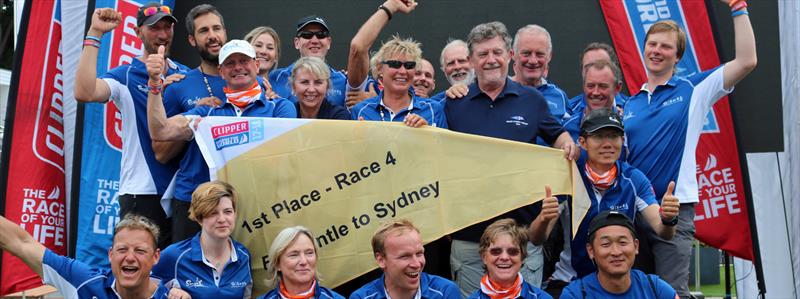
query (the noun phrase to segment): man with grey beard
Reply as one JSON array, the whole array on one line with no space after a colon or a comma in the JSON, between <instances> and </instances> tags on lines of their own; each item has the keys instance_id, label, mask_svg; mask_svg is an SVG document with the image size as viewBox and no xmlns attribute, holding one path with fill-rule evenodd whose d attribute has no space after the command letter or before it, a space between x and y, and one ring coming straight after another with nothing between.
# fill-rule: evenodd
<instances>
[{"instance_id":1,"label":"man with grey beard","mask_svg":"<svg viewBox=\"0 0 800 299\"><path fill-rule=\"evenodd\" d=\"M445 74L446 78L451 85L459 84L468 85L474 81L475 77L474 70L468 56L467 44L463 40L455 39L447 43L442 50L440 58L440 63L441 69ZM442 100L446 99L445 90L431 97L431 98L442 101Z\"/></svg>"}]
</instances>

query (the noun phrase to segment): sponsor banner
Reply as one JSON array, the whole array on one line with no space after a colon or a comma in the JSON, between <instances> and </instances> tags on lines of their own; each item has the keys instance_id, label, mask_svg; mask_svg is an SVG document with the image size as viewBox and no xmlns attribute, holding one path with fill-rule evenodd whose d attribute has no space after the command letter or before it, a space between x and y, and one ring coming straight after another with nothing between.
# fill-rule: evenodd
<instances>
[{"instance_id":1,"label":"sponsor banner","mask_svg":"<svg viewBox=\"0 0 800 299\"><path fill-rule=\"evenodd\" d=\"M696 206L695 222L697 239L714 247L722 249L737 257L753 260L752 244L739 158L728 99L724 97L717 102L707 116L696 152L698 189L700 201ZM673 20L687 32L687 42L685 54L676 67L676 76L687 76L716 67L720 64L704 1L683 0L679 1L602 0L601 5L629 90L637 92L647 79L642 56L646 31L653 24L661 20Z\"/></svg>"},{"instance_id":2,"label":"sponsor banner","mask_svg":"<svg viewBox=\"0 0 800 299\"><path fill-rule=\"evenodd\" d=\"M431 128L410 128L400 123L258 118L208 117L201 122L195 136L214 177L231 183L238 191L237 221L233 237L250 249L255 295L267 291L264 281L270 243L280 230L289 226L302 225L310 228L320 249L317 266L324 275L322 285L335 286L376 268L369 240L379 224L393 218L409 218L419 227L424 242L429 242L470 225L502 214L507 211L539 201L544 195L545 185L551 185L554 194L574 194L573 182L582 189L583 185L573 163L564 159L562 151L534 145ZM575 215L584 215L590 205L583 189L583 194L574 200ZM485 157L493 157L489 163Z\"/></svg>"},{"instance_id":3,"label":"sponsor banner","mask_svg":"<svg viewBox=\"0 0 800 299\"><path fill-rule=\"evenodd\" d=\"M59 254L66 254L67 243L66 224L64 146L64 128L63 71L61 51L61 27L60 0L29 1L24 15L28 16L19 49L23 49L21 60L12 76L17 84L10 89L16 91L16 96L10 98L13 102L6 127L10 131L11 143L8 165L5 195L5 217L21 226L37 241ZM2 260L2 273L0 281L0 295L31 289L41 284L41 279L20 260L4 252Z\"/></svg>"},{"instance_id":4,"label":"sponsor banner","mask_svg":"<svg viewBox=\"0 0 800 299\"><path fill-rule=\"evenodd\" d=\"M122 146L122 125L121 114L112 101L105 103L87 103L84 107L80 180L77 238L75 258L92 265L107 266L109 262L107 252L110 247L114 226L120 220L118 216L119 208L118 199L121 152ZM90 13L96 8L111 7L122 13L123 20L114 30L102 36L102 45L99 51L97 65L98 76L115 67L129 63L144 53L144 46L135 33L137 8L149 1L111 0L95 0L95 8L90 8ZM162 1L165 5L172 6L174 1ZM72 30L85 30L82 28L75 28Z\"/></svg>"}]
</instances>

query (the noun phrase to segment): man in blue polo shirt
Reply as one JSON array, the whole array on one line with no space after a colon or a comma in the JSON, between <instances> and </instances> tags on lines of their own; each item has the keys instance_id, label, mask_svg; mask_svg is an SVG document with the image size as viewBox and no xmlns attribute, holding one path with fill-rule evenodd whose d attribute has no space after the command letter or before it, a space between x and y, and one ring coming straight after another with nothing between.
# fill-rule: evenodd
<instances>
[{"instance_id":1,"label":"man in blue polo shirt","mask_svg":"<svg viewBox=\"0 0 800 299\"><path fill-rule=\"evenodd\" d=\"M616 65L604 60L598 60L588 63L583 69L582 76L583 80L581 102L577 105L571 115L563 124L564 129L568 132L576 142L581 134L580 126L586 114L598 109L603 108L616 109L615 104L615 98L619 93L621 86L619 80L620 72Z\"/></svg>"},{"instance_id":2,"label":"man in blue polo shirt","mask_svg":"<svg viewBox=\"0 0 800 299\"><path fill-rule=\"evenodd\" d=\"M269 117L296 118L296 111L291 102L281 98L268 100L257 80L258 63L253 46L242 40L232 40L225 44L219 53L220 74L226 82L225 92L226 102L219 107L199 106L181 114L167 118L161 96L161 85L156 74L163 65L161 53L148 56L148 67L150 92L148 98L148 121L151 137L155 140L173 141L188 140L194 136L190 126L192 122L206 116ZM209 171L196 142L191 142L186 154L180 162L180 167L176 180L175 199L190 203L192 193L199 184L209 181Z\"/></svg>"},{"instance_id":3,"label":"man in blue polo shirt","mask_svg":"<svg viewBox=\"0 0 800 299\"><path fill-rule=\"evenodd\" d=\"M424 250L419 231L412 222L406 219L392 219L379 226L371 241L375 259L384 274L380 278L368 283L351 294L349 299L412 299L416 298L435 299L458 299L462 298L456 285L452 282L441 277L423 272L425 261Z\"/></svg>"},{"instance_id":4,"label":"man in blue polo shirt","mask_svg":"<svg viewBox=\"0 0 800 299\"><path fill-rule=\"evenodd\" d=\"M321 17L314 15L309 15L298 20L296 34L294 38L294 47L299 51L300 57L313 56L318 57L324 60L330 48L332 41L330 30L325 20ZM290 79L292 74L293 64L280 69L270 72L269 80L275 93L279 96L290 100L295 103L296 100L292 93L291 83ZM331 67L330 66L331 78L330 76L331 86L327 93L326 98L331 104L345 106L345 96L347 78L345 74Z\"/></svg>"},{"instance_id":5,"label":"man in blue polo shirt","mask_svg":"<svg viewBox=\"0 0 800 299\"><path fill-rule=\"evenodd\" d=\"M555 266L555 271L547 282L546 290L553 296L558 296L561 289L574 279L582 277L596 271L596 267L589 258L585 248L589 220L601 211L614 210L633 218L640 212L646 222L652 225L662 238L671 239L674 234L679 206L679 201L669 190L662 200L662 206L658 205L649 180L639 171L619 159L622 149L624 129L620 114L608 107L602 107L589 112L581 125L581 133L578 141L585 152L576 163L591 205L573 239L570 213L568 200L559 205L555 197L549 197L543 200L542 211L531 226L531 237L534 244L541 244L552 230L557 219L561 221L565 238L564 247Z\"/></svg>"},{"instance_id":6,"label":"man in blue polo shirt","mask_svg":"<svg viewBox=\"0 0 800 299\"><path fill-rule=\"evenodd\" d=\"M629 154L627 158L629 163L640 170L651 180L657 197L664 193L670 181L676 181L676 195L681 199L680 220L675 238L669 241L659 239L645 223L637 222L644 242L649 242L651 250L643 253L652 253L656 273L670 283L684 299L689 297L688 284L691 244L694 237L694 204L699 201L696 173L696 149L706 117L716 101L733 90L734 85L741 80L755 68L757 61L754 33L748 16L746 4L742 1L737 5L733 15L736 58L721 66L685 77L675 76L676 66L686 48L686 34L675 21L659 21L650 27L645 37L643 58L648 77L640 91L629 99L624 108L624 120L627 125L626 138ZM642 256L637 262L650 259Z\"/></svg>"},{"instance_id":7,"label":"man in blue polo shirt","mask_svg":"<svg viewBox=\"0 0 800 299\"><path fill-rule=\"evenodd\" d=\"M96 298L100 299L111 298L165 298L168 290L161 285L159 280L150 277L151 268L159 259L159 251L155 244L158 237L158 227L142 216L129 214L115 226L112 245L108 252L111 269L95 268L82 262L54 253L38 242L20 226L0 216L0 249L20 259L42 278L43 283L54 286L64 298Z\"/></svg>"},{"instance_id":8,"label":"man in blue polo shirt","mask_svg":"<svg viewBox=\"0 0 800 299\"><path fill-rule=\"evenodd\" d=\"M472 29L468 37L469 56L476 75L477 81L471 84L466 96L458 100L450 99L446 101L446 112L449 128L455 131L511 140L520 142L533 143L540 135L547 143L565 151L565 157L574 160L578 154L578 149L567 132L562 129L560 124L549 112L547 101L535 89L521 85L508 78L508 64L510 60L511 39L505 26L497 21L478 25ZM453 242L451 248L451 269L463 295L467 296L478 288L483 272L483 265L478 252L478 240L485 229L494 219L470 226L452 234ZM526 281L537 287L541 282L541 254L536 252L536 247L529 244L529 254L521 271ZM529 225L538 213L531 205L510 212L499 217L512 218L522 225Z\"/></svg>"},{"instance_id":9,"label":"man in blue polo shirt","mask_svg":"<svg viewBox=\"0 0 800 299\"><path fill-rule=\"evenodd\" d=\"M544 28L538 25L530 24L521 28L516 32L513 43L513 50L512 55L514 75L512 80L524 86L536 88L544 97L547 101L549 110L554 117L560 122L569 117L569 113L567 105L568 99L566 93L553 83L547 81L546 76L552 56L552 42L549 32Z\"/></svg>"},{"instance_id":10,"label":"man in blue polo shirt","mask_svg":"<svg viewBox=\"0 0 800 299\"><path fill-rule=\"evenodd\" d=\"M600 60L607 61L618 69L619 69L619 65L616 53L610 45L600 42L592 42L585 47L580 57L581 67L580 71L584 77L588 65L593 62ZM585 98L585 93L582 93L568 100L568 110L571 116L585 108L584 102ZM614 105L621 108L627 100L627 96L618 91L614 97ZM616 85L618 85L621 91L623 78L621 73L618 73Z\"/></svg>"},{"instance_id":11,"label":"man in blue polo shirt","mask_svg":"<svg viewBox=\"0 0 800 299\"><path fill-rule=\"evenodd\" d=\"M87 35L76 74L74 95L76 99L83 102L106 102L111 100L120 111L122 123L121 138L123 142L121 159L119 196L120 218L132 212L147 217L160 227L163 234L158 243L162 249L170 243L170 227L160 201L175 173L178 167L178 160L163 164L158 162L155 156L166 155L175 148L172 143L152 142L147 130L146 104L148 75L144 61L149 54L155 54L160 46L168 50L172 41L174 25L177 21L169 8L158 3L149 3L140 8L137 15L137 27L134 28L144 47L144 54L132 60L130 64L119 66L96 78L96 69L97 57L102 36L123 22L122 15L110 8L95 9ZM168 59L167 66L161 76L167 76L188 71L186 67ZM164 112L169 116L179 113L179 107L175 105L167 105Z\"/></svg>"},{"instance_id":12,"label":"man in blue polo shirt","mask_svg":"<svg viewBox=\"0 0 800 299\"><path fill-rule=\"evenodd\" d=\"M638 270L632 269L633 261L639 246L632 222L624 213L612 210L603 212L592 219L588 229L588 239L585 246L590 258L597 264L597 271L577 280L572 281L564 290L560 298L566 299L591 298L632 298L655 299L674 299L678 298L674 289L662 279L655 275L648 275Z\"/></svg>"}]
</instances>

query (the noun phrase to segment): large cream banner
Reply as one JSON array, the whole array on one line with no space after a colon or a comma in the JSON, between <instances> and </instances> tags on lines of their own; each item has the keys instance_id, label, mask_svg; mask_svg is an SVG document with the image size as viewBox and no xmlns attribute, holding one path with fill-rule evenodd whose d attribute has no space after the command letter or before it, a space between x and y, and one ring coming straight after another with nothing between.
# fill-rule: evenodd
<instances>
[{"instance_id":1,"label":"large cream banner","mask_svg":"<svg viewBox=\"0 0 800 299\"><path fill-rule=\"evenodd\" d=\"M562 151L523 143L459 133L437 128L409 128L400 123L257 118L209 117L200 122L195 135L214 178L230 182L237 190L241 200L237 205L237 227L233 236L251 251L255 295L267 291L263 282L266 276L267 250L273 237L284 227L303 225L315 233L315 241L320 250L317 264L323 285L333 287L376 268L370 243L372 234L381 222L391 218L409 218L420 228L424 242L429 242L468 226L540 200L544 197L545 185L550 185L554 194L585 194L585 190L573 190L573 181L576 188L584 188L572 163L564 159ZM584 215L589 203L585 196L578 196L573 202L573 215Z\"/></svg>"}]
</instances>

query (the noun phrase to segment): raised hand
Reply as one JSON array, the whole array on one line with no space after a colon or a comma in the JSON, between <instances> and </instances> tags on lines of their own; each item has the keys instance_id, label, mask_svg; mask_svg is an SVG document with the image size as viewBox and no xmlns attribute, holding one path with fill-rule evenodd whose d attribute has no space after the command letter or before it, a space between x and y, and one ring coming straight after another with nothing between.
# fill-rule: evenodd
<instances>
[{"instance_id":1,"label":"raised hand","mask_svg":"<svg viewBox=\"0 0 800 299\"><path fill-rule=\"evenodd\" d=\"M447 98L454 99L459 99L467 95L467 94L469 90L468 86L460 83L457 83L447 89L445 93Z\"/></svg>"},{"instance_id":2,"label":"raised hand","mask_svg":"<svg viewBox=\"0 0 800 299\"><path fill-rule=\"evenodd\" d=\"M398 12L402 12L407 14L414 10L418 4L415 0L388 0L382 5L389 9L394 13Z\"/></svg>"},{"instance_id":3,"label":"raised hand","mask_svg":"<svg viewBox=\"0 0 800 299\"><path fill-rule=\"evenodd\" d=\"M346 100L345 104L348 109L359 103L364 100L370 98L377 96L377 93L374 88L372 84L368 84L368 91L346 91Z\"/></svg>"},{"instance_id":4,"label":"raised hand","mask_svg":"<svg viewBox=\"0 0 800 299\"><path fill-rule=\"evenodd\" d=\"M157 54L149 54L145 62L147 70L149 76L151 81L159 81L162 74L163 74L165 67L165 59L164 55L165 51L165 48L162 44L158 49Z\"/></svg>"},{"instance_id":5,"label":"raised hand","mask_svg":"<svg viewBox=\"0 0 800 299\"><path fill-rule=\"evenodd\" d=\"M549 222L559 217L559 206L557 198L552 195L551 187L547 184L545 187L545 197L542 202L542 209L540 215L545 222Z\"/></svg>"},{"instance_id":6,"label":"raised hand","mask_svg":"<svg viewBox=\"0 0 800 299\"><path fill-rule=\"evenodd\" d=\"M680 203L677 197L673 195L675 187L675 182L671 181L669 184L666 192L662 198L661 207L661 218L665 220L669 220L673 219L678 216L680 205Z\"/></svg>"},{"instance_id":7,"label":"raised hand","mask_svg":"<svg viewBox=\"0 0 800 299\"><path fill-rule=\"evenodd\" d=\"M91 35L99 37L103 35L103 34L112 30L121 23L122 19L122 14L118 12L111 8L99 8L93 13L89 33Z\"/></svg>"}]
</instances>

